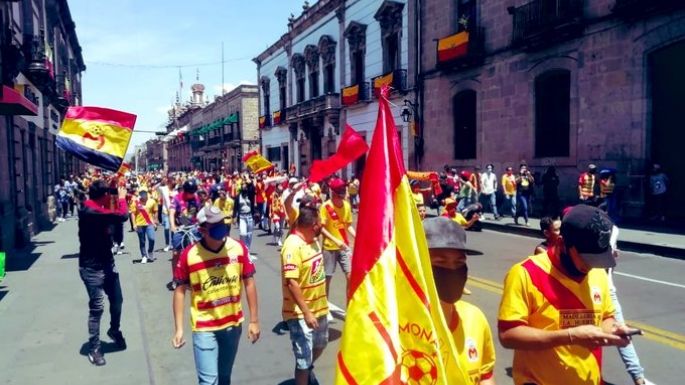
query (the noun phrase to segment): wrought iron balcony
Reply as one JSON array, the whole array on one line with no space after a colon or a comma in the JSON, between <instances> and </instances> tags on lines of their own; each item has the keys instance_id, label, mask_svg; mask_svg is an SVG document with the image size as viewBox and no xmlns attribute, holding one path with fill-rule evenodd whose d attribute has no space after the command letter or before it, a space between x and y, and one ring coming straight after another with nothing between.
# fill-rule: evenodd
<instances>
[{"instance_id":1,"label":"wrought iron balcony","mask_svg":"<svg viewBox=\"0 0 685 385\"><path fill-rule=\"evenodd\" d=\"M50 78L49 70L46 64L46 60L44 38L29 35L25 35L25 45L24 49L27 60L27 65L26 69L28 78L37 86L43 85Z\"/></svg>"},{"instance_id":2,"label":"wrought iron balcony","mask_svg":"<svg viewBox=\"0 0 685 385\"><path fill-rule=\"evenodd\" d=\"M521 46L526 49L535 49L577 36L581 34L584 26L582 21L583 17L583 0L534 0L520 7L509 7L508 11L513 17L513 32L512 45Z\"/></svg>"},{"instance_id":3,"label":"wrought iron balcony","mask_svg":"<svg viewBox=\"0 0 685 385\"><path fill-rule=\"evenodd\" d=\"M291 106L286 109L286 122L292 122L327 111L338 111L340 108L340 94L336 93L331 93L316 97L306 101Z\"/></svg>"},{"instance_id":4,"label":"wrought iron balcony","mask_svg":"<svg viewBox=\"0 0 685 385\"><path fill-rule=\"evenodd\" d=\"M476 26L445 37L438 40L437 45L437 67L444 69L454 69L465 68L473 65L482 64L485 52L484 47L484 28Z\"/></svg>"},{"instance_id":5,"label":"wrought iron balcony","mask_svg":"<svg viewBox=\"0 0 685 385\"><path fill-rule=\"evenodd\" d=\"M673 10L679 7L685 7L685 2L681 0L616 0L615 4L611 11L626 18L633 18L635 19L647 16L651 14Z\"/></svg>"}]
</instances>

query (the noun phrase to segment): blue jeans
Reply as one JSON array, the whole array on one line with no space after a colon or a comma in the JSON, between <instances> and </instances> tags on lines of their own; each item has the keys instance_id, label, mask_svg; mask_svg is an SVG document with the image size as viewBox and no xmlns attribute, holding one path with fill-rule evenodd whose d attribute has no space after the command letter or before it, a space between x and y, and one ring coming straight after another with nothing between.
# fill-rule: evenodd
<instances>
[{"instance_id":1,"label":"blue jeans","mask_svg":"<svg viewBox=\"0 0 685 385\"><path fill-rule=\"evenodd\" d=\"M511 214L512 218L516 218L516 206L517 198L516 194L510 195L506 195L505 193L504 198L505 196L505 202L509 204L510 206Z\"/></svg>"},{"instance_id":2,"label":"blue jeans","mask_svg":"<svg viewBox=\"0 0 685 385\"><path fill-rule=\"evenodd\" d=\"M231 381L231 374L237 352L241 334L242 326L237 326L209 332L193 332L193 350L199 385L230 385Z\"/></svg>"},{"instance_id":3,"label":"blue jeans","mask_svg":"<svg viewBox=\"0 0 685 385\"><path fill-rule=\"evenodd\" d=\"M239 231L241 240L249 250L251 246L252 238L254 227L254 220L251 214L241 214L239 217Z\"/></svg>"},{"instance_id":4,"label":"blue jeans","mask_svg":"<svg viewBox=\"0 0 685 385\"><path fill-rule=\"evenodd\" d=\"M79 268L80 276L86 288L89 299L89 314L88 321L89 343L91 349L99 349L101 344L99 336L100 334L100 322L105 306L104 299L105 295L109 298L110 324L110 329L114 331L119 331L120 325L123 297L118 272L113 262L112 265L102 269L95 269L87 267L83 267Z\"/></svg>"},{"instance_id":5,"label":"blue jeans","mask_svg":"<svg viewBox=\"0 0 685 385\"><path fill-rule=\"evenodd\" d=\"M170 241L171 237L170 228L169 215L167 214L161 214L161 223L163 227L166 246L170 246Z\"/></svg>"},{"instance_id":6,"label":"blue jeans","mask_svg":"<svg viewBox=\"0 0 685 385\"><path fill-rule=\"evenodd\" d=\"M258 204L258 205L260 212L261 217L260 222L260 226L263 230L267 230L269 226L268 214L267 209L267 202L262 202L264 203Z\"/></svg>"},{"instance_id":7,"label":"blue jeans","mask_svg":"<svg viewBox=\"0 0 685 385\"><path fill-rule=\"evenodd\" d=\"M619 347L618 350L627 371L633 380L644 378L644 370L640 363L640 361L633 344L632 343L623 348ZM615 286L610 286L610 294L612 302L615 308L614 318L620 323L625 323L621 306L618 300Z\"/></svg>"},{"instance_id":8,"label":"blue jeans","mask_svg":"<svg viewBox=\"0 0 685 385\"><path fill-rule=\"evenodd\" d=\"M515 215L515 220L518 220L518 217L522 215L523 216L526 223L528 223L529 217L529 205L530 195L519 194L517 195L517 199L518 207L521 209L517 211Z\"/></svg>"},{"instance_id":9,"label":"blue jeans","mask_svg":"<svg viewBox=\"0 0 685 385\"><path fill-rule=\"evenodd\" d=\"M155 238L155 229L153 225L148 225L144 226L137 226L137 232L139 240L139 245L141 253L141 257L152 256L154 250ZM146 237L147 239L148 247L146 252Z\"/></svg>"}]
</instances>

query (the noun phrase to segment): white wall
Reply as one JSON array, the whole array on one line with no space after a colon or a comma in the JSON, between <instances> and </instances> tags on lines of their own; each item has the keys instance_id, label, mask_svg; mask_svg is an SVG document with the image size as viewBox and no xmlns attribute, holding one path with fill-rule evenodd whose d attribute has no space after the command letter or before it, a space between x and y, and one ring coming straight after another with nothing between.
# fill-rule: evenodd
<instances>
[{"instance_id":1,"label":"white wall","mask_svg":"<svg viewBox=\"0 0 685 385\"><path fill-rule=\"evenodd\" d=\"M260 76L267 76L270 80L270 103L271 113L280 109L279 92L279 85L274 73L278 67L281 66L288 69L288 59L287 54L283 48L277 50L274 54L265 60L261 65ZM261 79L258 79L258 83L260 99L260 116L264 115L264 107L261 83Z\"/></svg>"}]
</instances>

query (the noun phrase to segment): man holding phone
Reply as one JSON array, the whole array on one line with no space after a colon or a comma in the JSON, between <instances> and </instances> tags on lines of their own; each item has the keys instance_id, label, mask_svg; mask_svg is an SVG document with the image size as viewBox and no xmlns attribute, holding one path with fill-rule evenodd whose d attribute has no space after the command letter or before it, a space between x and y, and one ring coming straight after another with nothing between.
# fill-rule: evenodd
<instances>
[{"instance_id":1,"label":"man holding phone","mask_svg":"<svg viewBox=\"0 0 685 385\"><path fill-rule=\"evenodd\" d=\"M632 330L615 319L615 308L611 300L607 275L604 269L616 266L610 242L613 224L606 214L597 208L585 205L574 206L564 217L561 226L561 237L546 253L530 257L521 263L514 265L507 275L498 318L499 340L505 348L514 349L513 378L516 385L527 384L546 385L553 384L580 385L601 383L601 350L603 346L625 346L629 344Z\"/></svg>"}]
</instances>

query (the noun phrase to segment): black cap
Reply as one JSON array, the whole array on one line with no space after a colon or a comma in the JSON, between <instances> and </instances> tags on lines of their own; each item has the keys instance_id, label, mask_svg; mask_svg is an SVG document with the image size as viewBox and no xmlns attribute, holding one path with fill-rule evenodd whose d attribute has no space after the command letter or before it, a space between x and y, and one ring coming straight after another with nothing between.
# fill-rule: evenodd
<instances>
[{"instance_id":1,"label":"black cap","mask_svg":"<svg viewBox=\"0 0 685 385\"><path fill-rule=\"evenodd\" d=\"M606 213L597 208L586 205L577 205L569 210L564 216L561 227L561 235L567 247L575 247L583 261L589 266L593 268L610 268L616 265L610 242L614 225Z\"/></svg>"},{"instance_id":2,"label":"black cap","mask_svg":"<svg viewBox=\"0 0 685 385\"><path fill-rule=\"evenodd\" d=\"M434 217L423 220L423 225L429 249L435 249L439 248L463 250L468 253L476 253L466 247L466 233L463 227L458 224L454 221L446 217Z\"/></svg>"}]
</instances>

